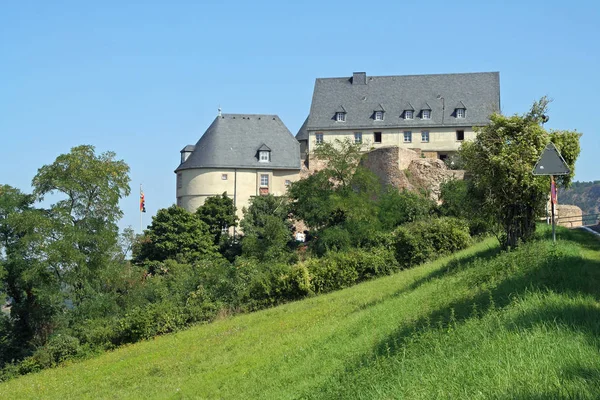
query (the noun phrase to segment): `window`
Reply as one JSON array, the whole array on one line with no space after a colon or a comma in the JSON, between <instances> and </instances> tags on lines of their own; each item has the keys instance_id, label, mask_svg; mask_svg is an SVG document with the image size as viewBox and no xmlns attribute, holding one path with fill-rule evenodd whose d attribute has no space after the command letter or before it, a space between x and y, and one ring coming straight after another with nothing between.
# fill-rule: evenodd
<instances>
[{"instance_id":1,"label":"window","mask_svg":"<svg viewBox=\"0 0 600 400\"><path fill-rule=\"evenodd\" d=\"M182 188L183 184L182 186L182 173L178 173L177 176L177 187L178 189Z\"/></svg>"},{"instance_id":2,"label":"window","mask_svg":"<svg viewBox=\"0 0 600 400\"><path fill-rule=\"evenodd\" d=\"M430 119L431 114L431 110L422 110L422 119Z\"/></svg>"},{"instance_id":3,"label":"window","mask_svg":"<svg viewBox=\"0 0 600 400\"><path fill-rule=\"evenodd\" d=\"M182 207L183 206L182 199L181 197L177 197L177 205L178 207Z\"/></svg>"},{"instance_id":4,"label":"window","mask_svg":"<svg viewBox=\"0 0 600 400\"><path fill-rule=\"evenodd\" d=\"M222 178L222 180L226 180L228 179L228 175L226 174L222 174L221 180Z\"/></svg>"},{"instance_id":5,"label":"window","mask_svg":"<svg viewBox=\"0 0 600 400\"><path fill-rule=\"evenodd\" d=\"M259 161L262 162L269 162L270 160L270 152L268 151L260 151L259 154Z\"/></svg>"},{"instance_id":6,"label":"window","mask_svg":"<svg viewBox=\"0 0 600 400\"><path fill-rule=\"evenodd\" d=\"M375 114L375 120L381 121L382 119L383 121L383 111L376 111Z\"/></svg>"},{"instance_id":7,"label":"window","mask_svg":"<svg viewBox=\"0 0 600 400\"><path fill-rule=\"evenodd\" d=\"M269 185L269 175L267 174L261 174L260 177L260 186L263 187L268 187Z\"/></svg>"},{"instance_id":8,"label":"window","mask_svg":"<svg viewBox=\"0 0 600 400\"><path fill-rule=\"evenodd\" d=\"M336 120L339 122L344 122L345 120L345 113L343 112L337 112L336 115Z\"/></svg>"},{"instance_id":9,"label":"window","mask_svg":"<svg viewBox=\"0 0 600 400\"><path fill-rule=\"evenodd\" d=\"M374 143L382 143L382 133L380 132L374 132Z\"/></svg>"},{"instance_id":10,"label":"window","mask_svg":"<svg viewBox=\"0 0 600 400\"><path fill-rule=\"evenodd\" d=\"M464 139L464 130L457 130L456 133L456 140L459 141L463 141Z\"/></svg>"},{"instance_id":11,"label":"window","mask_svg":"<svg viewBox=\"0 0 600 400\"><path fill-rule=\"evenodd\" d=\"M404 131L404 143L408 143L412 142L412 132L410 131Z\"/></svg>"},{"instance_id":12,"label":"window","mask_svg":"<svg viewBox=\"0 0 600 400\"><path fill-rule=\"evenodd\" d=\"M362 142L362 133L360 132L355 132L354 135L355 144L363 143Z\"/></svg>"},{"instance_id":13,"label":"window","mask_svg":"<svg viewBox=\"0 0 600 400\"><path fill-rule=\"evenodd\" d=\"M463 108L457 108L456 111L456 118L465 118L465 109Z\"/></svg>"},{"instance_id":14,"label":"window","mask_svg":"<svg viewBox=\"0 0 600 400\"><path fill-rule=\"evenodd\" d=\"M323 133L316 133L315 138L316 138L315 142L317 143L315 144L322 144L323 142Z\"/></svg>"},{"instance_id":15,"label":"window","mask_svg":"<svg viewBox=\"0 0 600 400\"><path fill-rule=\"evenodd\" d=\"M285 186L290 186L291 184L291 180L285 180Z\"/></svg>"},{"instance_id":16,"label":"window","mask_svg":"<svg viewBox=\"0 0 600 400\"><path fill-rule=\"evenodd\" d=\"M429 142L429 131L422 131L421 134L421 142Z\"/></svg>"},{"instance_id":17,"label":"window","mask_svg":"<svg viewBox=\"0 0 600 400\"><path fill-rule=\"evenodd\" d=\"M413 111L411 110L405 110L404 114L404 118L408 120L413 119Z\"/></svg>"}]
</instances>

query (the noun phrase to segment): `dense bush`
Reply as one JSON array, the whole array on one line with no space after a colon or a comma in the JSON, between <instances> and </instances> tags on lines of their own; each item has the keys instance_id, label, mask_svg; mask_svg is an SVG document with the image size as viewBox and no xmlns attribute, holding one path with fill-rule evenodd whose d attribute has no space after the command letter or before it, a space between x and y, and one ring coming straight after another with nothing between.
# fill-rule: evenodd
<instances>
[{"instance_id":1,"label":"dense bush","mask_svg":"<svg viewBox=\"0 0 600 400\"><path fill-rule=\"evenodd\" d=\"M449 217L443 217L424 220L415 222L398 227L395 232L395 252L396 258L402 267L410 267L465 248L470 244L471 240L467 224L462 220Z\"/></svg>"},{"instance_id":2,"label":"dense bush","mask_svg":"<svg viewBox=\"0 0 600 400\"><path fill-rule=\"evenodd\" d=\"M389 187L384 193L378 201L379 211L378 216L384 230L391 230L402 224L428 218L435 214L437 207L435 202L425 195L405 190L399 191L395 188Z\"/></svg>"},{"instance_id":3,"label":"dense bush","mask_svg":"<svg viewBox=\"0 0 600 400\"><path fill-rule=\"evenodd\" d=\"M388 274L398 269L398 264L394 257L393 252L382 247L370 250L355 249L350 251L342 252L329 252L324 258L316 258L307 260L304 264L309 272L312 291L316 293L323 293L351 286L357 282L374 277Z\"/></svg>"}]
</instances>

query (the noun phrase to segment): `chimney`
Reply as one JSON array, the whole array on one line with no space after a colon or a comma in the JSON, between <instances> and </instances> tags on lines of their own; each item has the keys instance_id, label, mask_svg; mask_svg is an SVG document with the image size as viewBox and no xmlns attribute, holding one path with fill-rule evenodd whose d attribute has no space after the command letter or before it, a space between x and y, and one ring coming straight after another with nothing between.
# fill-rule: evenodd
<instances>
[{"instance_id":1,"label":"chimney","mask_svg":"<svg viewBox=\"0 0 600 400\"><path fill-rule=\"evenodd\" d=\"M354 72L353 75L352 80L352 84L355 85L365 85L366 83L366 72Z\"/></svg>"}]
</instances>

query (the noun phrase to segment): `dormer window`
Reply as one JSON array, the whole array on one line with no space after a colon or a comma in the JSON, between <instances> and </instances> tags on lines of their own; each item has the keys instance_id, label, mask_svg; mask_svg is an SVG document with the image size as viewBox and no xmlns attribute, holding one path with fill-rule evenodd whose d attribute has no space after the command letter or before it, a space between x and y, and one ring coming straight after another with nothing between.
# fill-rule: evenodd
<instances>
[{"instance_id":1,"label":"dormer window","mask_svg":"<svg viewBox=\"0 0 600 400\"><path fill-rule=\"evenodd\" d=\"M271 156L270 158L271 150L267 145L263 144L259 147L258 152L258 161L262 163L266 163L271 161Z\"/></svg>"},{"instance_id":2,"label":"dormer window","mask_svg":"<svg viewBox=\"0 0 600 400\"><path fill-rule=\"evenodd\" d=\"M375 111L375 118L373 118L377 121L382 121L383 119L383 111Z\"/></svg>"},{"instance_id":3,"label":"dormer window","mask_svg":"<svg viewBox=\"0 0 600 400\"><path fill-rule=\"evenodd\" d=\"M335 111L335 121L340 122L345 122L346 120L346 110L341 104Z\"/></svg>"},{"instance_id":4,"label":"dormer window","mask_svg":"<svg viewBox=\"0 0 600 400\"><path fill-rule=\"evenodd\" d=\"M423 110L422 111L422 119L427 119L427 120L431 118L431 110L425 109Z\"/></svg>"},{"instance_id":5,"label":"dormer window","mask_svg":"<svg viewBox=\"0 0 600 400\"><path fill-rule=\"evenodd\" d=\"M466 114L466 108L465 104L461 101L459 101L454 108L455 109L454 116L457 118L465 118Z\"/></svg>"},{"instance_id":6,"label":"dormer window","mask_svg":"<svg viewBox=\"0 0 600 400\"><path fill-rule=\"evenodd\" d=\"M414 117L414 109L413 105L409 102L405 102L404 105L404 109L403 116L405 120L412 120Z\"/></svg>"},{"instance_id":7,"label":"dormer window","mask_svg":"<svg viewBox=\"0 0 600 400\"><path fill-rule=\"evenodd\" d=\"M269 162L270 160L270 152L268 151L260 151L259 154L259 161L262 162Z\"/></svg>"},{"instance_id":8,"label":"dormer window","mask_svg":"<svg viewBox=\"0 0 600 400\"><path fill-rule=\"evenodd\" d=\"M457 108L455 114L456 112L456 118L465 118L465 111L467 111L463 108Z\"/></svg>"}]
</instances>

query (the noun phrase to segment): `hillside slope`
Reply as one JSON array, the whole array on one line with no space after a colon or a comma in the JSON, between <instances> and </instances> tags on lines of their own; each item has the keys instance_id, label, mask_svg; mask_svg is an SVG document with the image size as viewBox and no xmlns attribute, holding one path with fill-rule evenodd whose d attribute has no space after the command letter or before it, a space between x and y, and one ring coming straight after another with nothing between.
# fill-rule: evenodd
<instances>
[{"instance_id":1,"label":"hillside slope","mask_svg":"<svg viewBox=\"0 0 600 400\"><path fill-rule=\"evenodd\" d=\"M67 399L96 398L259 398L278 399L311 398L415 398L419 399L600 398L600 240L587 232L558 229L558 246L553 246L545 230L541 235L545 238L524 246L512 253L499 253L494 240L487 240L454 256L334 293L251 314L238 316L123 348L96 358L13 380L0 385L0 398L20 399L31 398Z\"/></svg>"},{"instance_id":2,"label":"hillside slope","mask_svg":"<svg viewBox=\"0 0 600 400\"><path fill-rule=\"evenodd\" d=\"M593 182L573 182L569 189L563 189L559 191L559 202L562 204L566 204L575 205L581 208L584 215L589 214L596 214L600 213L600 181L595 181Z\"/></svg>"}]
</instances>

